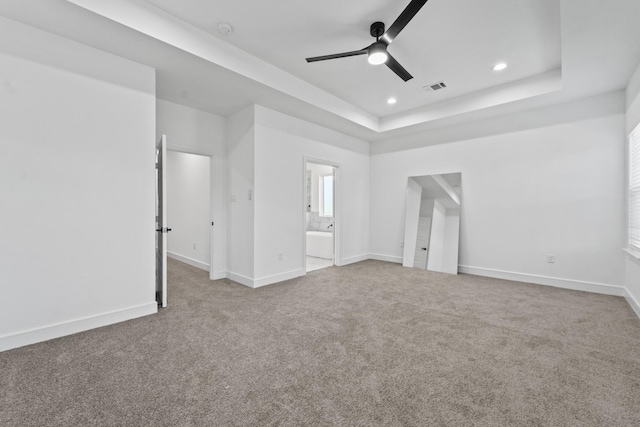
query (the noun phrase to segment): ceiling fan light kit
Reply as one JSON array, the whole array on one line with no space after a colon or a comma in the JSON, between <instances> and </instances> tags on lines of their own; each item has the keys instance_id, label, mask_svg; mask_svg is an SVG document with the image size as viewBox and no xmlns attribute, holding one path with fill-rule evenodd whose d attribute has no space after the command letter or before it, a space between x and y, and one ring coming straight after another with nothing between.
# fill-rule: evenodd
<instances>
[{"instance_id":1,"label":"ceiling fan light kit","mask_svg":"<svg viewBox=\"0 0 640 427\"><path fill-rule=\"evenodd\" d=\"M367 54L369 63L376 65L384 63L405 82L413 78L411 74L396 60L387 51L388 46L393 42L395 38L417 13L428 0L411 0L409 4L386 32L384 23L380 22L375 22L371 25L370 30L371 36L376 38L376 41L367 47L360 50L328 55L306 58L307 63Z\"/></svg>"},{"instance_id":2,"label":"ceiling fan light kit","mask_svg":"<svg viewBox=\"0 0 640 427\"><path fill-rule=\"evenodd\" d=\"M368 62L373 65L379 65L387 62L388 56L386 49L386 45L381 42L375 42L368 50Z\"/></svg>"}]
</instances>

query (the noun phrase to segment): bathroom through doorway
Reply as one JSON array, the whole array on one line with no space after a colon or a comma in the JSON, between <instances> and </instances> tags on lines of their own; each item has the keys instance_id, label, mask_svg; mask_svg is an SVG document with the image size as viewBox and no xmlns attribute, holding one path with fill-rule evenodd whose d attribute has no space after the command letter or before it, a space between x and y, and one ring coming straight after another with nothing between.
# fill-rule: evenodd
<instances>
[{"instance_id":1,"label":"bathroom through doorway","mask_svg":"<svg viewBox=\"0 0 640 427\"><path fill-rule=\"evenodd\" d=\"M335 265L336 227L336 196L337 166L321 162L307 161L305 171L305 263L307 272L329 267Z\"/></svg>"}]
</instances>

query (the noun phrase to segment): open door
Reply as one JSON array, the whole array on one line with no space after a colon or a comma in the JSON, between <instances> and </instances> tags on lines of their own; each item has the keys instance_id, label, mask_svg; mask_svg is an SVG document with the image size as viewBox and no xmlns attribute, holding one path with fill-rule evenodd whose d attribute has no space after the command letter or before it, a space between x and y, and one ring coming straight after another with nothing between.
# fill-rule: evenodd
<instances>
[{"instance_id":1,"label":"open door","mask_svg":"<svg viewBox=\"0 0 640 427\"><path fill-rule=\"evenodd\" d=\"M156 198L157 202L156 207L156 300L159 306L163 307L167 307L167 233L172 230L166 226L166 189L164 185L166 172L165 168L166 154L166 136L162 135L157 147L156 154L156 171L157 179Z\"/></svg>"},{"instance_id":2,"label":"open door","mask_svg":"<svg viewBox=\"0 0 640 427\"><path fill-rule=\"evenodd\" d=\"M414 263L414 268L426 269L427 263L429 242L431 221L431 217L419 217Z\"/></svg>"}]
</instances>

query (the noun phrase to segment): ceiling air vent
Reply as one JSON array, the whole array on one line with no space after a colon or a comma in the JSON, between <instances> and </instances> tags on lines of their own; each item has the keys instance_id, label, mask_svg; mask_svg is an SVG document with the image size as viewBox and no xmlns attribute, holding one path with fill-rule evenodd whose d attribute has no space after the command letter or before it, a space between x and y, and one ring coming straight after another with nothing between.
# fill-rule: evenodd
<instances>
[{"instance_id":1,"label":"ceiling air vent","mask_svg":"<svg viewBox=\"0 0 640 427\"><path fill-rule=\"evenodd\" d=\"M428 85L423 87L423 89L429 92L436 91L446 88L447 86L443 81Z\"/></svg>"}]
</instances>

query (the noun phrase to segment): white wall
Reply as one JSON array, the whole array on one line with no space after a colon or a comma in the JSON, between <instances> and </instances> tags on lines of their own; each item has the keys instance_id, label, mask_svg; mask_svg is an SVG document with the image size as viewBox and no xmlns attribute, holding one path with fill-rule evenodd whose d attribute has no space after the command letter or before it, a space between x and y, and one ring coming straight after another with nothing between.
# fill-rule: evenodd
<instances>
[{"instance_id":1,"label":"white wall","mask_svg":"<svg viewBox=\"0 0 640 427\"><path fill-rule=\"evenodd\" d=\"M462 171L463 182L460 239L460 263L473 273L498 276L506 272L516 273L508 277L569 287L576 285L598 291L622 292L620 287L624 282L624 268L620 250L624 243L625 194L624 187L624 100L621 92L549 108L422 134L422 144L445 142L450 143L411 149L416 144L406 140L390 140L372 144L370 179L371 185L371 249L373 256L391 259L402 256L398 242L402 239L404 194L407 177ZM556 255L555 265L545 262L548 252ZM520 131L512 130L517 123ZM468 138L475 134L484 136Z\"/></svg>"},{"instance_id":2,"label":"white wall","mask_svg":"<svg viewBox=\"0 0 640 427\"><path fill-rule=\"evenodd\" d=\"M173 230L167 235L169 256L192 265L209 271L211 250L210 189L210 157L167 150L166 167L167 213L167 225Z\"/></svg>"},{"instance_id":3,"label":"white wall","mask_svg":"<svg viewBox=\"0 0 640 427\"><path fill-rule=\"evenodd\" d=\"M254 126L255 116L255 107L251 106L234 114L227 119L227 181L228 185L227 256L227 276L233 280L246 284L252 282L254 275L254 253L255 249L254 240L254 176L255 136ZM248 194L250 190L253 197L249 201Z\"/></svg>"},{"instance_id":4,"label":"white wall","mask_svg":"<svg viewBox=\"0 0 640 427\"><path fill-rule=\"evenodd\" d=\"M286 115L260 106L255 106L255 286L305 274L304 255L305 230L304 197L305 158L338 163L336 205L338 216L335 227L339 245L336 252L336 264L341 265L366 259L368 254L369 214L369 150L368 143ZM277 259L282 252L283 260Z\"/></svg>"},{"instance_id":5,"label":"white wall","mask_svg":"<svg viewBox=\"0 0 640 427\"><path fill-rule=\"evenodd\" d=\"M213 264L210 275L212 279L225 278L227 270L227 199L226 140L226 132L227 122L225 118L206 112L158 99L156 103L157 121L157 138L163 134L167 135L167 145L169 150L194 154L211 156L210 185L210 220L215 223L212 232L212 245L211 245ZM172 237L169 233L169 243Z\"/></svg>"},{"instance_id":6,"label":"white wall","mask_svg":"<svg viewBox=\"0 0 640 427\"><path fill-rule=\"evenodd\" d=\"M436 199L430 198L424 198L421 200L420 209L420 217L431 217L433 212L434 206L434 200Z\"/></svg>"},{"instance_id":7,"label":"white wall","mask_svg":"<svg viewBox=\"0 0 640 427\"><path fill-rule=\"evenodd\" d=\"M626 104L627 108L626 115L626 133L627 135L640 124L640 64L634 73L626 91ZM640 260L630 255L626 255L625 260L625 284L629 295L626 296L640 317Z\"/></svg>"},{"instance_id":8,"label":"white wall","mask_svg":"<svg viewBox=\"0 0 640 427\"><path fill-rule=\"evenodd\" d=\"M625 93L626 105L626 133L629 134L640 122L640 64L636 69L628 85Z\"/></svg>"},{"instance_id":9,"label":"white wall","mask_svg":"<svg viewBox=\"0 0 640 427\"><path fill-rule=\"evenodd\" d=\"M0 53L0 117L2 121L2 142L0 146L0 341L0 351L156 312L154 275L155 135L155 75L152 69L1 18L0 40L11 41L11 49L21 52L21 58Z\"/></svg>"},{"instance_id":10,"label":"white wall","mask_svg":"<svg viewBox=\"0 0 640 427\"><path fill-rule=\"evenodd\" d=\"M220 156L224 157L225 153L226 125L226 119L220 116L160 99L156 100L157 115L157 135L166 134L168 150L204 155Z\"/></svg>"},{"instance_id":11,"label":"white wall","mask_svg":"<svg viewBox=\"0 0 640 427\"><path fill-rule=\"evenodd\" d=\"M407 182L406 195L404 232L403 245L403 257L402 264L406 267L414 267L415 254L418 230L421 207L422 187L412 178L408 178Z\"/></svg>"}]
</instances>

